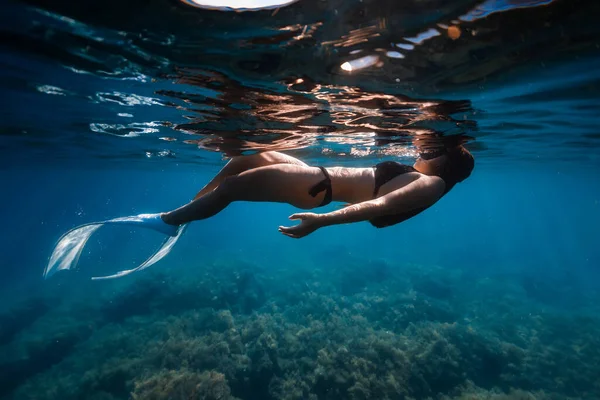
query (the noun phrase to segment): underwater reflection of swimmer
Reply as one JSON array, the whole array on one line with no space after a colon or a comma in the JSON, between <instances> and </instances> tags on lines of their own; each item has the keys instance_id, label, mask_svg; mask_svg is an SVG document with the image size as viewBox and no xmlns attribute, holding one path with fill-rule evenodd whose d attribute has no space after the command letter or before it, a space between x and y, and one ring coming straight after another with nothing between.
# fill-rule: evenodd
<instances>
[{"instance_id":1,"label":"underwater reflection of swimmer","mask_svg":"<svg viewBox=\"0 0 600 400\"><path fill-rule=\"evenodd\" d=\"M296 226L279 226L280 233L293 238L300 238L326 226L364 221L369 221L374 227L384 227L394 225L414 216L433 205L459 182L467 178L474 167L474 158L461 144L421 155L411 167L391 160L367 168L323 167L309 166L300 160L280 152L267 152L232 158L224 167L196 196L190 203L170 212L153 214L145 214L81 226L65 234L56 247L45 273L46 277L58 270L70 269L77 260L85 242L96 229L106 223L120 223L136 225L156 230L170 237L159 250L138 268L120 273L112 277L120 276L152 265L168 253L189 222L208 218L217 214L234 201L287 203L302 209L313 209L337 201L348 203L344 208L326 213L299 213L291 215L289 219L301 221Z\"/></svg>"}]
</instances>

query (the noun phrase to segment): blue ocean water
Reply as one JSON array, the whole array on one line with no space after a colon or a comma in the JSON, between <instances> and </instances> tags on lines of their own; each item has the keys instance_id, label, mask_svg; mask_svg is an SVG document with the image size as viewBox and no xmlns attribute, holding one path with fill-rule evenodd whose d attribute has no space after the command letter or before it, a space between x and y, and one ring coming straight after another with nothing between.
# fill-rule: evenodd
<instances>
[{"instance_id":1,"label":"blue ocean water","mask_svg":"<svg viewBox=\"0 0 600 400\"><path fill-rule=\"evenodd\" d=\"M0 178L3 187L0 298L0 399L600 399L600 172L600 135L597 127L600 108L600 31L596 19L600 5L584 1L547 0L475 1L301 0L285 6L253 11L197 7L194 1L100 1L78 2L8 1L2 12ZM164 239L159 233L118 225L102 227L86 244L77 267L43 280L43 271L60 236L74 226L124 216L170 210L188 202L232 157L273 150L293 155L312 165L362 167L389 159L411 164L417 156L413 140L420 137L433 149L445 141L462 141L475 157L474 173L430 209L398 225L378 230L365 222L324 228L297 241L276 231L298 209L282 203L235 203L213 218L192 223L168 256L148 269L116 280L92 281L92 277L137 267ZM335 211L341 204L332 203L316 212Z\"/></svg>"}]
</instances>

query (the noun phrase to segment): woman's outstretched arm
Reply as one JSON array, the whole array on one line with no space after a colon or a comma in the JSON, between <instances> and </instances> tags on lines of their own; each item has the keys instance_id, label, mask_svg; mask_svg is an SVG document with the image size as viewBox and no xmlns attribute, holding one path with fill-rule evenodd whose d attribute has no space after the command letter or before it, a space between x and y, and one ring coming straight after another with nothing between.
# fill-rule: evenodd
<instances>
[{"instance_id":1,"label":"woman's outstretched arm","mask_svg":"<svg viewBox=\"0 0 600 400\"><path fill-rule=\"evenodd\" d=\"M301 224L290 227L279 227L279 231L290 237L300 238L309 234L322 227L333 225L357 222L369 220L380 216L406 212L416 209L430 206L436 202L443 194L445 187L444 181L437 177L421 176L408 185L375 199L359 203L326 214L304 213L298 213L290 216L290 220L301 220Z\"/></svg>"}]
</instances>

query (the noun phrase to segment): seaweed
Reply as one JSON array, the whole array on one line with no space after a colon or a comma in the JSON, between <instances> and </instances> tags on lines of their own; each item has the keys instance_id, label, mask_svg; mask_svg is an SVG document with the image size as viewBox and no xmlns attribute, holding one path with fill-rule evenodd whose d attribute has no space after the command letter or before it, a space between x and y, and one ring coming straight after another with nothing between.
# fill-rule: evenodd
<instances>
[{"instance_id":1,"label":"seaweed","mask_svg":"<svg viewBox=\"0 0 600 400\"><path fill-rule=\"evenodd\" d=\"M236 400L231 395L231 391L224 375L215 371L206 371L202 373L196 373L185 370L173 371L175 370L162 370L144 379L135 382L135 388L132 394L132 400Z\"/></svg>"},{"instance_id":2,"label":"seaweed","mask_svg":"<svg viewBox=\"0 0 600 400\"><path fill-rule=\"evenodd\" d=\"M170 278L153 272L102 297L102 306L74 302L44 315L13 339L13 345L31 355L2 364L4 374L18 377L6 386L15 389L14 399L74 400L84 398L113 400L140 399L214 398L254 400L409 399L583 399L600 397L600 322L594 300L599 294L587 293L590 303L575 314L529 301L518 280L477 277L474 282L438 267L408 266L388 268L384 262L357 290L345 291L339 284L347 273L357 277L362 269L359 259L347 258L343 269L272 270L268 280L252 266L215 263ZM32 343L44 344L59 332L69 335L77 346L35 351Z\"/></svg>"}]
</instances>

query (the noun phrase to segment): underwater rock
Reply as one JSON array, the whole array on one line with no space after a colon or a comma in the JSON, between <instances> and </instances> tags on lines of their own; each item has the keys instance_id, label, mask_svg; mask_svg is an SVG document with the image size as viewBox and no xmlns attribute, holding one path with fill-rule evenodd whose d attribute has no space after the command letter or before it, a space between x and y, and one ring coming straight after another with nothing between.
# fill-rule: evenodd
<instances>
[{"instance_id":1,"label":"underwater rock","mask_svg":"<svg viewBox=\"0 0 600 400\"><path fill-rule=\"evenodd\" d=\"M442 300L446 300L452 298L453 294L453 289L450 283L446 282L439 278L426 277L422 277L414 281L414 286L415 290L424 294L431 297Z\"/></svg>"},{"instance_id":2,"label":"underwater rock","mask_svg":"<svg viewBox=\"0 0 600 400\"><path fill-rule=\"evenodd\" d=\"M131 395L134 400L235 400L236 398L231 396L231 392L227 380L223 374L215 371L206 371L202 373L197 373L185 370L174 371L172 370L162 370L152 375L146 379L135 382L135 389Z\"/></svg>"},{"instance_id":3,"label":"underwater rock","mask_svg":"<svg viewBox=\"0 0 600 400\"><path fill-rule=\"evenodd\" d=\"M23 303L7 312L0 315L0 346L8 344L18 333L30 326L39 318L45 314L50 309L50 305L42 299L31 299L31 300Z\"/></svg>"},{"instance_id":4,"label":"underwater rock","mask_svg":"<svg viewBox=\"0 0 600 400\"><path fill-rule=\"evenodd\" d=\"M511 389L505 392L497 389L489 390L489 391L476 386L471 382L467 382L467 384L457 390L458 394L447 396L449 395L443 395L439 397L439 400L567 400L570 398L557 396L539 391L533 392L516 389Z\"/></svg>"},{"instance_id":5,"label":"underwater rock","mask_svg":"<svg viewBox=\"0 0 600 400\"><path fill-rule=\"evenodd\" d=\"M581 290L582 284L575 279L570 271L563 271L562 273L554 274L524 274L519 277L521 286L530 299L545 304L568 309L574 307L583 307L586 303L586 299Z\"/></svg>"},{"instance_id":6,"label":"underwater rock","mask_svg":"<svg viewBox=\"0 0 600 400\"><path fill-rule=\"evenodd\" d=\"M103 306L102 311L103 318L107 322L119 323L132 316L137 315L142 315L150 313L152 309L152 305L156 298L160 295L162 288L159 281L145 279L137 281L126 290L114 296Z\"/></svg>"},{"instance_id":7,"label":"underwater rock","mask_svg":"<svg viewBox=\"0 0 600 400\"><path fill-rule=\"evenodd\" d=\"M255 274L252 270L246 269L241 271L233 271L230 277L226 280L227 284L222 287L219 297L224 301L227 307L235 310L243 314L248 314L262 306L266 300L266 296L262 286L257 279Z\"/></svg>"},{"instance_id":8,"label":"underwater rock","mask_svg":"<svg viewBox=\"0 0 600 400\"><path fill-rule=\"evenodd\" d=\"M137 398L160 399L184 397L207 398L218 395L247 400L308 400L367 399L396 400L423 399L508 399L513 398L555 400L600 398L600 325L592 307L587 314L578 309L576 315L536 307L514 281L463 282L441 268L434 271L451 287L451 302L413 290L411 284L431 272L426 267L392 274L352 296L342 296L337 288L342 270L272 271L269 285L262 284L250 274L239 273L234 265L210 265L203 269L169 279L158 274L145 292L145 279L110 297L126 308L128 299L148 304L147 308L134 304L135 313L109 312L102 321L96 321L91 337L78 334L78 353L67 352L50 364L41 363L35 375L23 372L30 366L3 365L1 373L17 375L15 400L77 400L85 397L100 400L125 400L134 394ZM72 318L73 309L63 308L29 328L32 337L44 338L59 318L61 332L83 332L82 313ZM250 313L244 305L244 293L254 292L257 284L264 293L264 302ZM291 276L307 279L301 284L289 285ZM139 296L128 292L139 285L142 290ZM191 296L198 291L198 300Z\"/></svg>"},{"instance_id":9,"label":"underwater rock","mask_svg":"<svg viewBox=\"0 0 600 400\"><path fill-rule=\"evenodd\" d=\"M32 343L28 351L28 357L23 359L13 361L6 363L0 364L0 399L8 395L19 386L32 377L50 368L61 361L71 353L74 347L82 338L75 335L66 334L50 338L42 342Z\"/></svg>"},{"instance_id":10,"label":"underwater rock","mask_svg":"<svg viewBox=\"0 0 600 400\"><path fill-rule=\"evenodd\" d=\"M311 389L307 382L304 382L297 374L283 378L276 377L270 382L269 390L270 398L284 400L318 400L318 397L314 394L310 392Z\"/></svg>"},{"instance_id":11,"label":"underwater rock","mask_svg":"<svg viewBox=\"0 0 600 400\"><path fill-rule=\"evenodd\" d=\"M354 263L360 262L360 265L355 265L347 266L343 270L340 285L340 291L343 296L351 296L364 290L370 284L383 282L391 276L391 268L389 264L381 260L354 260Z\"/></svg>"},{"instance_id":12,"label":"underwater rock","mask_svg":"<svg viewBox=\"0 0 600 400\"><path fill-rule=\"evenodd\" d=\"M434 341L425 345L420 351L411 358L412 366L409 381L412 395L418 398L423 398L429 396L447 392L462 384L466 379L463 366L460 361L461 360L460 353L457 348L450 343L444 338L440 337Z\"/></svg>"},{"instance_id":13,"label":"underwater rock","mask_svg":"<svg viewBox=\"0 0 600 400\"><path fill-rule=\"evenodd\" d=\"M215 301L211 292L198 287L193 280L188 282L184 285L165 279L159 275L151 278L141 279L109 298L101 311L104 322L120 323L130 317L146 315L158 312L167 314L180 313L190 309L223 305Z\"/></svg>"}]
</instances>

